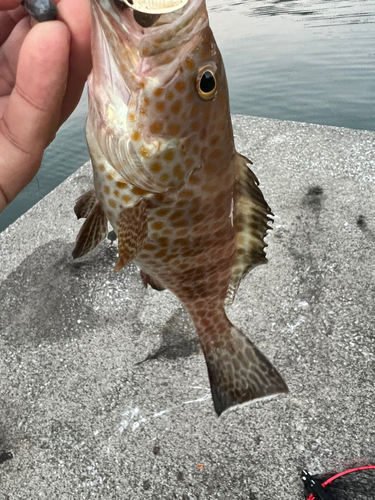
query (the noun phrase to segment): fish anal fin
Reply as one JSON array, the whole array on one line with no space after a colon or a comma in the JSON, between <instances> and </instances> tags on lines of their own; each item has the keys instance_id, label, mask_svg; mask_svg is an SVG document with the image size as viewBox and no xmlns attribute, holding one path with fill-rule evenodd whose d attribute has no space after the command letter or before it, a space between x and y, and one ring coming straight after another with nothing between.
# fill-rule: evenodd
<instances>
[{"instance_id":1,"label":"fish anal fin","mask_svg":"<svg viewBox=\"0 0 375 500\"><path fill-rule=\"evenodd\" d=\"M99 243L105 239L108 230L107 219L100 203L96 202L82 226L77 236L75 248L72 253L73 258L79 258L86 254L96 247Z\"/></svg>"},{"instance_id":2,"label":"fish anal fin","mask_svg":"<svg viewBox=\"0 0 375 500\"><path fill-rule=\"evenodd\" d=\"M141 199L139 203L122 211L119 217L117 236L118 236L118 247L119 255L118 260L114 268L115 271L119 271L137 256L147 236L148 231L147 224L147 199Z\"/></svg>"},{"instance_id":3,"label":"fish anal fin","mask_svg":"<svg viewBox=\"0 0 375 500\"><path fill-rule=\"evenodd\" d=\"M78 219L83 218L87 218L95 205L97 201L94 189L92 189L81 196L77 199L75 204L74 211Z\"/></svg>"},{"instance_id":4,"label":"fish anal fin","mask_svg":"<svg viewBox=\"0 0 375 500\"><path fill-rule=\"evenodd\" d=\"M148 285L152 287L154 289L158 291L164 291L165 289L165 287L161 285L152 277L148 274L141 270L140 273L142 281L146 289Z\"/></svg>"},{"instance_id":5,"label":"fish anal fin","mask_svg":"<svg viewBox=\"0 0 375 500\"><path fill-rule=\"evenodd\" d=\"M272 228L268 225L272 220L272 213L261 192L258 186L259 182L257 178L247 165L250 161L245 157L237 153L234 158L236 171L236 205L234 211L234 226L236 234L236 254L232 272L232 277L229 286L225 305L230 305L234 298L237 289L242 278L255 267L259 265L267 262L266 255L264 250L267 245L264 241L267 231Z\"/></svg>"},{"instance_id":6,"label":"fish anal fin","mask_svg":"<svg viewBox=\"0 0 375 500\"><path fill-rule=\"evenodd\" d=\"M230 323L223 309L221 314L212 314L216 319L212 325L207 324L203 327L195 322L205 356L215 410L218 416L230 407L252 401L267 398L288 392L287 386L283 379L276 369L270 362L242 332Z\"/></svg>"}]
</instances>

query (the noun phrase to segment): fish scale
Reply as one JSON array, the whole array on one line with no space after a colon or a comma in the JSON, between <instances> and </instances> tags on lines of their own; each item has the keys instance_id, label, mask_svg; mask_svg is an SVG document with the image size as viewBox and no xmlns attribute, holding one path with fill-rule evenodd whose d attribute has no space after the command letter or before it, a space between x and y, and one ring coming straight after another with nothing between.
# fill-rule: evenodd
<instances>
[{"instance_id":1,"label":"fish scale","mask_svg":"<svg viewBox=\"0 0 375 500\"><path fill-rule=\"evenodd\" d=\"M209 25L204 0L190 0L178 11L145 18L138 11L102 0L91 0L93 20L93 71L89 79L89 111L86 133L94 174L94 189L77 200L76 211L77 217L87 217L79 233L73 255L80 258L105 238L108 220L118 236L119 255L115 270L119 271L132 260L140 268L143 283L157 290L170 289L186 307L195 325L205 355L215 411L219 415L230 406L287 392L287 386L276 369L243 333L230 322L223 307L231 303L242 278L255 266L266 262L264 240L272 214L258 186L258 180L248 167L249 160L235 152L224 65Z\"/></svg>"}]
</instances>

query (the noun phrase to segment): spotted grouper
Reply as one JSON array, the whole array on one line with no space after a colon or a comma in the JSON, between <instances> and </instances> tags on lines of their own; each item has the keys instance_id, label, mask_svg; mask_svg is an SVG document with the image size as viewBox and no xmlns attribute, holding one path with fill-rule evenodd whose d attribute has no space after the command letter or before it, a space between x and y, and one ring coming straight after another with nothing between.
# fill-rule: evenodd
<instances>
[{"instance_id":1,"label":"spotted grouper","mask_svg":"<svg viewBox=\"0 0 375 500\"><path fill-rule=\"evenodd\" d=\"M91 0L93 25L92 45L93 69L88 82L89 108L86 133L94 174L94 189L77 199L75 210L77 217L86 219L78 235L73 257L81 257L105 239L109 222L118 236L118 260L114 270L119 271L131 261L139 267L144 285L158 290L169 289L184 304L194 323L206 360L214 407L218 415L234 405L287 392L287 386L277 370L243 333L230 322L223 307L231 304L242 278L254 267L266 262L264 240L272 214L258 186L258 180L247 165L252 163L235 150L230 113L227 84L223 62L210 27L205 0Z\"/></svg>"}]
</instances>

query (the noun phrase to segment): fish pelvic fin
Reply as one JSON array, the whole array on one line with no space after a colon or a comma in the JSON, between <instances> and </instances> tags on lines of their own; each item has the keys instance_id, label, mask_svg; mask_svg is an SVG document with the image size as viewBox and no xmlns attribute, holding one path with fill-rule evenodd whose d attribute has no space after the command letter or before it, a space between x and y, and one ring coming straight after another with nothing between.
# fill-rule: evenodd
<instances>
[{"instance_id":1,"label":"fish pelvic fin","mask_svg":"<svg viewBox=\"0 0 375 500\"><path fill-rule=\"evenodd\" d=\"M117 237L118 235L118 243L119 255L118 260L114 268L115 271L119 271L137 256L142 247L144 242L148 235L147 212L147 199L141 199L136 205L122 210L119 219Z\"/></svg>"},{"instance_id":2,"label":"fish pelvic fin","mask_svg":"<svg viewBox=\"0 0 375 500\"><path fill-rule=\"evenodd\" d=\"M87 217L78 234L75 247L72 253L73 258L79 258L86 254L96 247L99 243L105 239L108 229L107 219L100 203L96 202ZM88 203L81 205L87 207ZM79 213L83 213L82 209Z\"/></svg>"},{"instance_id":3,"label":"fish pelvic fin","mask_svg":"<svg viewBox=\"0 0 375 500\"><path fill-rule=\"evenodd\" d=\"M288 392L287 385L277 370L270 362L244 334L231 323L222 308L221 314L212 313L212 323L208 315L200 320L193 316L203 349L206 361L215 411L219 417L222 412L233 406L252 401L267 398Z\"/></svg>"},{"instance_id":4,"label":"fish pelvic fin","mask_svg":"<svg viewBox=\"0 0 375 500\"><path fill-rule=\"evenodd\" d=\"M256 176L250 169L247 164L252 162L245 157L236 153L234 159L236 171L236 204L234 212L234 226L236 234L236 254L226 300L225 305L230 305L233 301L240 282L243 277L255 267L261 264L267 263L266 255L264 250L267 245L264 241L267 231L272 228L268 225L272 220L272 213L270 208L266 202L261 191L258 186L259 182Z\"/></svg>"},{"instance_id":5,"label":"fish pelvic fin","mask_svg":"<svg viewBox=\"0 0 375 500\"><path fill-rule=\"evenodd\" d=\"M158 291L164 291L166 288L162 285L158 283L155 279L148 274L141 270L140 273L141 278L145 288L149 287L148 286L148 285L152 288Z\"/></svg>"},{"instance_id":6,"label":"fish pelvic fin","mask_svg":"<svg viewBox=\"0 0 375 500\"><path fill-rule=\"evenodd\" d=\"M83 218L87 218L97 201L94 189L92 189L81 196L77 199L75 204L74 211L78 219Z\"/></svg>"}]
</instances>

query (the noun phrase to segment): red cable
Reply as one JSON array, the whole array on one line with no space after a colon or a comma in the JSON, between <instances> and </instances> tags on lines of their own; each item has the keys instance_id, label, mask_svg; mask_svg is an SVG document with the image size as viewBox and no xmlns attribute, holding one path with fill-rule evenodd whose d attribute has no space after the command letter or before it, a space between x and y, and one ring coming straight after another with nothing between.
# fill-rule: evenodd
<instances>
[{"instance_id":1,"label":"red cable","mask_svg":"<svg viewBox=\"0 0 375 500\"><path fill-rule=\"evenodd\" d=\"M350 469L336 474L328 479L324 482L323 481L322 486L323 488L337 478L352 472L355 472L361 470L371 469L375 469L375 465L365 465L367 466L363 466ZM307 500L316 500L314 494L310 494Z\"/></svg>"}]
</instances>

